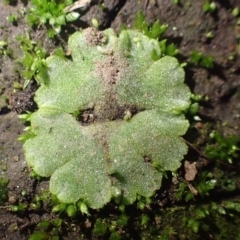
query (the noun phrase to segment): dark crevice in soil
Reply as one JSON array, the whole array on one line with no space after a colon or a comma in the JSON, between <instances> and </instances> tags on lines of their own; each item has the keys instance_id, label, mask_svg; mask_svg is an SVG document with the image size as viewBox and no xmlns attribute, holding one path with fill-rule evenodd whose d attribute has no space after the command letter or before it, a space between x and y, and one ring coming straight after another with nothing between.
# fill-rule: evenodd
<instances>
[{"instance_id":1,"label":"dark crevice in soil","mask_svg":"<svg viewBox=\"0 0 240 240\"><path fill-rule=\"evenodd\" d=\"M135 115L145 110L146 109L138 109L134 106L130 106L124 105L126 106L119 106L115 108L114 107L115 111L113 111L106 115L101 115L103 114L98 115L94 110L94 108L90 108L85 110L81 112L77 118L79 122L80 121L82 125L83 126L88 126L88 125L93 123L106 121L106 119L110 121L123 120L127 120L131 118Z\"/></svg>"},{"instance_id":2,"label":"dark crevice in soil","mask_svg":"<svg viewBox=\"0 0 240 240\"><path fill-rule=\"evenodd\" d=\"M236 6L237 2L238 1L238 5L239 4L239 0L238 0L234 1L236 0L231 0L229 1L218 1L219 4L224 8L228 10L232 9L234 7L234 3Z\"/></svg>"},{"instance_id":3,"label":"dark crevice in soil","mask_svg":"<svg viewBox=\"0 0 240 240\"><path fill-rule=\"evenodd\" d=\"M225 75L225 71L224 67L223 67L215 62L213 68L211 69L209 69L210 74L218 76L221 80L227 81L227 77Z\"/></svg>"},{"instance_id":4,"label":"dark crevice in soil","mask_svg":"<svg viewBox=\"0 0 240 240\"><path fill-rule=\"evenodd\" d=\"M9 103L12 110L12 111L16 111L19 114L24 113L22 112L30 111L34 109L36 109L36 104L33 99L34 93L33 93L30 91L22 91L10 95L9 99Z\"/></svg>"},{"instance_id":5,"label":"dark crevice in soil","mask_svg":"<svg viewBox=\"0 0 240 240\"><path fill-rule=\"evenodd\" d=\"M11 110L6 106L4 106L4 107L0 109L0 115L3 115L9 113Z\"/></svg>"},{"instance_id":6,"label":"dark crevice in soil","mask_svg":"<svg viewBox=\"0 0 240 240\"><path fill-rule=\"evenodd\" d=\"M101 25L100 28L102 30L103 30L110 27L112 22L113 22L120 11L124 6L125 5L127 0L120 0L122 1L118 1L118 3L114 6L115 7L111 9L105 8L104 11L107 16L108 16L108 20L103 24L105 25Z\"/></svg>"}]
</instances>

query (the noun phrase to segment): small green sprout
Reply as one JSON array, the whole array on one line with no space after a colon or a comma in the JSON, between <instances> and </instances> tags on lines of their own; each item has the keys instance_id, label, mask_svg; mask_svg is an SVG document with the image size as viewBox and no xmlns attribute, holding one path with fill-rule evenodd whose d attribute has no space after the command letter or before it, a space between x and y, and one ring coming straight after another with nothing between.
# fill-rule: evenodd
<instances>
[{"instance_id":1,"label":"small green sprout","mask_svg":"<svg viewBox=\"0 0 240 240\"><path fill-rule=\"evenodd\" d=\"M7 56L11 58L13 57L13 51L12 49L8 47L8 42L4 40L0 40L0 55L1 55Z\"/></svg>"},{"instance_id":2,"label":"small green sprout","mask_svg":"<svg viewBox=\"0 0 240 240\"><path fill-rule=\"evenodd\" d=\"M151 205L152 200L150 198L146 198L139 196L137 196L137 205L140 210L144 210L150 203Z\"/></svg>"},{"instance_id":3,"label":"small green sprout","mask_svg":"<svg viewBox=\"0 0 240 240\"><path fill-rule=\"evenodd\" d=\"M195 102L200 102L204 100L205 100L203 96L199 94L192 94L191 96L191 100Z\"/></svg>"},{"instance_id":4,"label":"small green sprout","mask_svg":"<svg viewBox=\"0 0 240 240\"><path fill-rule=\"evenodd\" d=\"M41 43L36 43L35 41L31 40L30 36L27 32L25 36L20 35L17 38L21 45L20 46L22 50L24 55L23 58L18 61L18 62L20 66L19 71L25 80L23 87L24 90L27 87L31 80L35 79L36 80L38 84L40 84L44 81L46 81L38 74L41 72L46 68L45 59L47 56L46 50L42 47Z\"/></svg>"},{"instance_id":5,"label":"small green sprout","mask_svg":"<svg viewBox=\"0 0 240 240\"><path fill-rule=\"evenodd\" d=\"M108 228L106 222L104 220L98 219L97 219L94 225L93 232L95 235L104 235L107 231Z\"/></svg>"},{"instance_id":6,"label":"small green sprout","mask_svg":"<svg viewBox=\"0 0 240 240\"><path fill-rule=\"evenodd\" d=\"M199 110L199 104L197 103L192 103L189 108L189 113L194 116L196 115Z\"/></svg>"},{"instance_id":7,"label":"small green sprout","mask_svg":"<svg viewBox=\"0 0 240 240\"><path fill-rule=\"evenodd\" d=\"M29 206L31 210L40 210L41 206L42 207L44 199L46 202L46 198L45 200L43 196L45 195L42 196L36 195L32 201L31 202Z\"/></svg>"},{"instance_id":8,"label":"small green sprout","mask_svg":"<svg viewBox=\"0 0 240 240\"><path fill-rule=\"evenodd\" d=\"M217 180L215 179L210 179L212 178L208 179L206 178L205 182L203 178L202 180L200 176L199 179L201 179L200 183L197 184L196 188L198 192L201 196L207 196L209 195L211 190L214 189L217 184ZM206 173L204 172L201 174L203 175Z\"/></svg>"},{"instance_id":9,"label":"small green sprout","mask_svg":"<svg viewBox=\"0 0 240 240\"><path fill-rule=\"evenodd\" d=\"M231 164L235 161L236 161L239 156L239 152L240 150L239 146L240 140L238 136L234 135L224 137L220 132L214 131L210 134L210 138L212 139L212 144L206 146L205 153L209 158L222 161L227 162Z\"/></svg>"},{"instance_id":10,"label":"small green sprout","mask_svg":"<svg viewBox=\"0 0 240 240\"><path fill-rule=\"evenodd\" d=\"M26 190L22 190L21 194L22 196L26 196L27 193Z\"/></svg>"},{"instance_id":11,"label":"small green sprout","mask_svg":"<svg viewBox=\"0 0 240 240\"><path fill-rule=\"evenodd\" d=\"M96 18L92 18L91 22L92 22L93 27L98 28L99 26L99 22Z\"/></svg>"},{"instance_id":12,"label":"small green sprout","mask_svg":"<svg viewBox=\"0 0 240 240\"><path fill-rule=\"evenodd\" d=\"M19 203L18 205L14 205L10 206L11 211L14 212L22 212L26 210L28 206L27 204L23 203Z\"/></svg>"},{"instance_id":13,"label":"small green sprout","mask_svg":"<svg viewBox=\"0 0 240 240\"><path fill-rule=\"evenodd\" d=\"M235 7L232 11L232 15L235 17L238 17L240 13L240 8L239 7Z\"/></svg>"},{"instance_id":14,"label":"small green sprout","mask_svg":"<svg viewBox=\"0 0 240 240\"><path fill-rule=\"evenodd\" d=\"M190 62L200 66L202 67L209 68L213 68L214 64L214 58L211 56L205 56L200 52L196 51L192 51L190 55Z\"/></svg>"},{"instance_id":15,"label":"small green sprout","mask_svg":"<svg viewBox=\"0 0 240 240\"><path fill-rule=\"evenodd\" d=\"M119 235L121 234L115 231L114 230L111 234L110 238L108 239L113 240L119 240L123 239L121 235Z\"/></svg>"},{"instance_id":16,"label":"small green sprout","mask_svg":"<svg viewBox=\"0 0 240 240\"><path fill-rule=\"evenodd\" d=\"M9 5L16 5L17 4L17 0L4 0L4 4Z\"/></svg>"},{"instance_id":17,"label":"small green sprout","mask_svg":"<svg viewBox=\"0 0 240 240\"><path fill-rule=\"evenodd\" d=\"M194 215L195 215L197 219L202 219L209 215L209 211L203 207L198 206L200 207L196 208L195 212L194 210Z\"/></svg>"},{"instance_id":18,"label":"small green sprout","mask_svg":"<svg viewBox=\"0 0 240 240\"><path fill-rule=\"evenodd\" d=\"M82 214L90 215L88 209L87 204L86 206L86 202L85 204L84 202L80 200L77 204L79 209Z\"/></svg>"},{"instance_id":19,"label":"small green sprout","mask_svg":"<svg viewBox=\"0 0 240 240\"><path fill-rule=\"evenodd\" d=\"M32 26L47 25L45 26L50 27L48 30L48 36L53 39L54 35L59 34L61 31L62 26L66 25L68 21L69 22L72 22L76 20L80 17L80 13L74 12L66 13L63 9L74 2L71 0L31 0L31 3L32 7L29 11L27 15L27 19L28 23Z\"/></svg>"},{"instance_id":20,"label":"small green sprout","mask_svg":"<svg viewBox=\"0 0 240 240\"><path fill-rule=\"evenodd\" d=\"M173 0L173 3L177 5L180 4L180 0Z\"/></svg>"},{"instance_id":21,"label":"small green sprout","mask_svg":"<svg viewBox=\"0 0 240 240\"><path fill-rule=\"evenodd\" d=\"M14 90L22 90L23 88L22 84L16 81L14 81L13 86Z\"/></svg>"},{"instance_id":22,"label":"small green sprout","mask_svg":"<svg viewBox=\"0 0 240 240\"><path fill-rule=\"evenodd\" d=\"M15 24L16 24L18 20L18 16L14 14L10 14L7 18L10 23Z\"/></svg>"},{"instance_id":23,"label":"small green sprout","mask_svg":"<svg viewBox=\"0 0 240 240\"><path fill-rule=\"evenodd\" d=\"M0 42L0 49L3 49L7 47L8 43L6 41L2 40Z\"/></svg>"},{"instance_id":24,"label":"small green sprout","mask_svg":"<svg viewBox=\"0 0 240 240\"><path fill-rule=\"evenodd\" d=\"M208 12L212 13L212 12L216 11L217 7L216 3L214 2L209 2L208 0L206 1L205 2L203 6L203 8L204 12Z\"/></svg>"},{"instance_id":25,"label":"small green sprout","mask_svg":"<svg viewBox=\"0 0 240 240\"><path fill-rule=\"evenodd\" d=\"M66 212L69 218L70 216L71 218L76 216L77 210L75 204L71 204L69 205L68 205L66 209Z\"/></svg>"},{"instance_id":26,"label":"small green sprout","mask_svg":"<svg viewBox=\"0 0 240 240\"><path fill-rule=\"evenodd\" d=\"M3 166L2 164L2 169L3 171L7 171L7 165L5 163Z\"/></svg>"},{"instance_id":27,"label":"small green sprout","mask_svg":"<svg viewBox=\"0 0 240 240\"><path fill-rule=\"evenodd\" d=\"M211 39L215 36L214 35L211 31L209 32L208 32L205 34L206 38Z\"/></svg>"},{"instance_id":28,"label":"small green sprout","mask_svg":"<svg viewBox=\"0 0 240 240\"><path fill-rule=\"evenodd\" d=\"M61 239L59 238L61 234L61 228L63 224L63 220L59 218L57 218L55 219L50 221L46 220L40 221L37 225L35 230L33 234L30 235L29 240L40 240L49 239L53 240L57 240Z\"/></svg>"},{"instance_id":29,"label":"small green sprout","mask_svg":"<svg viewBox=\"0 0 240 240\"><path fill-rule=\"evenodd\" d=\"M162 50L162 56L166 55L169 56L174 56L178 54L179 50L178 50L176 45L174 43L168 44L167 45L167 41L165 38L163 41L162 39L159 43L160 46Z\"/></svg>"},{"instance_id":30,"label":"small green sprout","mask_svg":"<svg viewBox=\"0 0 240 240\"><path fill-rule=\"evenodd\" d=\"M141 11L137 13L134 24L134 28L139 30L143 32L142 33L150 38L156 39L160 39L167 29L168 25L166 24L160 24L159 20L155 22L154 22L152 26L146 22L144 14Z\"/></svg>"},{"instance_id":31,"label":"small green sprout","mask_svg":"<svg viewBox=\"0 0 240 240\"><path fill-rule=\"evenodd\" d=\"M177 189L175 193L174 194L174 199L178 201L185 200L183 201L187 202L194 199L194 194L190 191L188 186L186 182L185 181L181 181L177 187Z\"/></svg>"},{"instance_id":32,"label":"small green sprout","mask_svg":"<svg viewBox=\"0 0 240 240\"><path fill-rule=\"evenodd\" d=\"M32 170L29 175L30 177L35 179L39 181L40 179L41 181L41 176L40 176L33 170ZM22 140L20 139L19 139L20 141ZM23 134L23 136L24 136L24 135Z\"/></svg>"},{"instance_id":33,"label":"small green sprout","mask_svg":"<svg viewBox=\"0 0 240 240\"><path fill-rule=\"evenodd\" d=\"M123 214L125 211L125 206L124 205L120 205L119 208L119 209Z\"/></svg>"},{"instance_id":34,"label":"small green sprout","mask_svg":"<svg viewBox=\"0 0 240 240\"><path fill-rule=\"evenodd\" d=\"M7 188L8 184L8 180L4 178L0 178L0 204L1 204L7 200L8 196L8 190Z\"/></svg>"},{"instance_id":35,"label":"small green sprout","mask_svg":"<svg viewBox=\"0 0 240 240\"><path fill-rule=\"evenodd\" d=\"M191 218L187 220L187 226L191 228L194 233L198 233L199 229L200 222L194 218Z\"/></svg>"},{"instance_id":36,"label":"small green sprout","mask_svg":"<svg viewBox=\"0 0 240 240\"><path fill-rule=\"evenodd\" d=\"M129 218L130 217L125 214L120 214L122 215L118 216L117 223L117 225L121 227L122 226L126 226L128 222Z\"/></svg>"},{"instance_id":37,"label":"small green sprout","mask_svg":"<svg viewBox=\"0 0 240 240\"><path fill-rule=\"evenodd\" d=\"M199 103L200 104L203 101L205 101L204 97L202 95L196 94L192 94L191 97L191 104L189 108L190 109L187 109L186 113L189 118L194 120L195 121L201 121L201 119L198 114L200 107Z\"/></svg>"},{"instance_id":38,"label":"small green sprout","mask_svg":"<svg viewBox=\"0 0 240 240\"><path fill-rule=\"evenodd\" d=\"M237 185L235 181L232 179L230 179L226 178L228 179L223 179L223 182L222 180L221 185L222 189L228 192L231 192L236 190L237 189Z\"/></svg>"},{"instance_id":39,"label":"small green sprout","mask_svg":"<svg viewBox=\"0 0 240 240\"><path fill-rule=\"evenodd\" d=\"M232 61L236 60L237 56L237 52L235 52L231 53L228 57L228 60L231 61Z\"/></svg>"},{"instance_id":40,"label":"small green sprout","mask_svg":"<svg viewBox=\"0 0 240 240\"><path fill-rule=\"evenodd\" d=\"M209 196L212 190L213 192L216 187L217 187L218 181L212 173L208 171L199 171L196 177L192 183L190 184L186 181L180 178L175 192L174 197L177 201L183 201L187 202L191 200L194 200L196 196L202 196L200 197Z\"/></svg>"},{"instance_id":41,"label":"small green sprout","mask_svg":"<svg viewBox=\"0 0 240 240\"><path fill-rule=\"evenodd\" d=\"M157 239L162 240L169 240L170 236L172 236L176 234L176 233L173 227L169 226L168 226L162 230L161 233L157 238Z\"/></svg>"},{"instance_id":42,"label":"small green sprout","mask_svg":"<svg viewBox=\"0 0 240 240\"><path fill-rule=\"evenodd\" d=\"M29 139L34 137L35 135L35 134L31 132L27 132L27 133L21 135L18 139L19 141L24 142L25 142Z\"/></svg>"},{"instance_id":43,"label":"small green sprout","mask_svg":"<svg viewBox=\"0 0 240 240\"><path fill-rule=\"evenodd\" d=\"M29 122L31 119L32 112L26 111L26 113L24 114L19 115L18 117L21 121L25 122Z\"/></svg>"},{"instance_id":44,"label":"small green sprout","mask_svg":"<svg viewBox=\"0 0 240 240\"><path fill-rule=\"evenodd\" d=\"M42 206L40 202L34 202L30 203L30 209L33 210L40 210L40 209Z\"/></svg>"},{"instance_id":45,"label":"small green sprout","mask_svg":"<svg viewBox=\"0 0 240 240\"><path fill-rule=\"evenodd\" d=\"M4 55L7 55L7 49L8 45L7 41L1 40L0 41L0 53Z\"/></svg>"},{"instance_id":46,"label":"small green sprout","mask_svg":"<svg viewBox=\"0 0 240 240\"><path fill-rule=\"evenodd\" d=\"M211 208L212 210L216 210L219 214L224 215L226 215L226 211L225 208L218 204L213 202L212 204L211 202Z\"/></svg>"},{"instance_id":47,"label":"small green sprout","mask_svg":"<svg viewBox=\"0 0 240 240\"><path fill-rule=\"evenodd\" d=\"M87 205L83 201L79 200L78 202L69 204L63 203L58 200L55 195L53 195L51 196L51 200L52 212L55 213L66 213L68 217L74 218L78 213L81 213L82 215L86 214L88 216L90 215Z\"/></svg>"},{"instance_id":48,"label":"small green sprout","mask_svg":"<svg viewBox=\"0 0 240 240\"><path fill-rule=\"evenodd\" d=\"M60 213L66 210L68 205L65 203L58 203L60 204L56 205L52 208L52 212L55 213L60 212Z\"/></svg>"},{"instance_id":49,"label":"small green sprout","mask_svg":"<svg viewBox=\"0 0 240 240\"><path fill-rule=\"evenodd\" d=\"M235 210L236 212L240 213L240 202L228 201L224 203L224 207L227 209L231 210Z\"/></svg>"},{"instance_id":50,"label":"small green sprout","mask_svg":"<svg viewBox=\"0 0 240 240\"><path fill-rule=\"evenodd\" d=\"M144 32L142 33L150 38L159 40L159 46L161 49L161 56L159 56L154 50L152 53L152 58L155 60L159 59L162 56L166 56L164 55L170 56L174 56L178 54L178 50L175 44L171 43L172 44L168 44L166 39L161 39L163 35L166 31L168 26L167 24L160 24L159 20L158 20L151 25L146 22L144 14L141 11L137 13L134 24L134 28Z\"/></svg>"}]
</instances>

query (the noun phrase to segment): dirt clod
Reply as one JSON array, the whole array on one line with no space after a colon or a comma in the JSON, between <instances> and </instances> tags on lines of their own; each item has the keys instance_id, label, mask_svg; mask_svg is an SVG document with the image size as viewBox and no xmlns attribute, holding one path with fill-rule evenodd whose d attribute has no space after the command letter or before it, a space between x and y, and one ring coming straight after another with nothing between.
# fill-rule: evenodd
<instances>
[{"instance_id":1,"label":"dirt clod","mask_svg":"<svg viewBox=\"0 0 240 240\"><path fill-rule=\"evenodd\" d=\"M9 102L10 105L12 110L18 112L16 113L20 114L30 109L33 105L33 94L30 92L18 92L14 94L12 94L10 95Z\"/></svg>"},{"instance_id":2,"label":"dirt clod","mask_svg":"<svg viewBox=\"0 0 240 240\"><path fill-rule=\"evenodd\" d=\"M92 46L103 45L106 41L107 39L103 33L103 32L96 30L98 29L92 28L88 28L84 30L85 37L87 42L88 42L88 44Z\"/></svg>"},{"instance_id":3,"label":"dirt clod","mask_svg":"<svg viewBox=\"0 0 240 240\"><path fill-rule=\"evenodd\" d=\"M185 176L186 181L192 181L194 180L197 173L196 163L195 162L193 163L188 162L190 161L185 161L184 163L185 173L186 171Z\"/></svg>"}]
</instances>

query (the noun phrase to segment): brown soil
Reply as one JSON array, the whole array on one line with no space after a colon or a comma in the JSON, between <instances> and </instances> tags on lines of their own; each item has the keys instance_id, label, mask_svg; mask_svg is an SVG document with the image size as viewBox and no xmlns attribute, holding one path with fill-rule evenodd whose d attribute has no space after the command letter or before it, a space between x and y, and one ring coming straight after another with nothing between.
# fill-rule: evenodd
<instances>
[{"instance_id":1,"label":"brown soil","mask_svg":"<svg viewBox=\"0 0 240 240\"><path fill-rule=\"evenodd\" d=\"M240 34L239 26L237 26L237 18L233 17L231 12L234 7L240 6L240 0L217 1L217 11L213 14L203 12L202 7L204 0L182 0L180 6L174 4L169 0L142 1L120 0L116 1L104 0L106 11L101 11L98 6L93 4L81 19L83 26L91 26L91 18L96 17L100 24L100 29L111 27L118 31L121 25L131 26L137 12L141 9L145 14L148 22L153 22L159 18L161 23L167 23L169 26L165 36L170 42L174 42L180 49L179 59L183 61L189 61L189 54L193 49L214 57L214 68L210 70L190 65L186 68L186 81L194 93L209 97L208 103L201 107L202 128L206 120L210 120L215 124L215 128L219 128L225 133L239 134L240 102L239 76L240 70L240 51L237 39ZM12 213L7 206L19 202L30 202L36 193L47 186L47 180L37 184L35 180L29 177L29 172L22 149L22 143L17 140L23 132L24 126L18 118L17 113L9 109L9 100L14 90L13 85L14 81L24 82L15 70L16 60L2 54L0 49L0 163L0 176L9 179L8 192L8 201L0 210L0 239L6 240L11 239L28 239L29 234L39 221L52 218L51 214L44 210L39 213L30 210L20 214ZM16 6L5 5L0 0L0 40L7 40L9 48L13 49L14 58L19 58L22 54L15 36L22 34L28 29L23 17L19 12L23 5L20 0ZM39 29L35 31L29 30L33 39L41 41L50 53L55 43L46 37L44 30ZM75 233L69 224L67 230L71 229L73 233L63 234L63 239L76 239L82 227L78 223ZM9 23L6 18L11 14L17 14L21 17L16 25ZM19 103L23 104L26 100L26 95L20 95L24 99L15 98L15 105ZM213 39L207 39L205 35L211 31L214 35ZM230 61L228 57L236 52L236 58ZM57 43L65 43L63 39L58 38ZM19 112L26 110L24 104Z\"/></svg>"}]
</instances>

